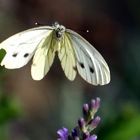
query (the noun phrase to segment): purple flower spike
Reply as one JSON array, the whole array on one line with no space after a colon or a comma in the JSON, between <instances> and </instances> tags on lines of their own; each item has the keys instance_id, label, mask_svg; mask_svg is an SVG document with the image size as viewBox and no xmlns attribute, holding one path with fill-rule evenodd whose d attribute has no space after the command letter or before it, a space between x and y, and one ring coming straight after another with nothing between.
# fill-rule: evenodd
<instances>
[{"instance_id":1,"label":"purple flower spike","mask_svg":"<svg viewBox=\"0 0 140 140\"><path fill-rule=\"evenodd\" d=\"M98 115L94 120L93 118L93 121L91 123L92 127L95 128L97 127L101 119Z\"/></svg>"},{"instance_id":2,"label":"purple flower spike","mask_svg":"<svg viewBox=\"0 0 140 140\"><path fill-rule=\"evenodd\" d=\"M57 133L59 136L58 140L67 140L68 136L68 129L67 128L63 128L59 130L58 129Z\"/></svg>"},{"instance_id":3,"label":"purple flower spike","mask_svg":"<svg viewBox=\"0 0 140 140\"><path fill-rule=\"evenodd\" d=\"M90 137L90 133L88 132L84 133L83 134L83 139L85 140Z\"/></svg>"},{"instance_id":4,"label":"purple flower spike","mask_svg":"<svg viewBox=\"0 0 140 140\"><path fill-rule=\"evenodd\" d=\"M85 125L85 121L84 118L82 118L78 120L78 124L80 129L84 129Z\"/></svg>"},{"instance_id":5,"label":"purple flower spike","mask_svg":"<svg viewBox=\"0 0 140 140\"><path fill-rule=\"evenodd\" d=\"M93 98L91 101L91 108L95 108L95 100Z\"/></svg>"},{"instance_id":6,"label":"purple flower spike","mask_svg":"<svg viewBox=\"0 0 140 140\"><path fill-rule=\"evenodd\" d=\"M97 136L95 135L93 135L89 137L85 140L97 140Z\"/></svg>"},{"instance_id":7,"label":"purple flower spike","mask_svg":"<svg viewBox=\"0 0 140 140\"><path fill-rule=\"evenodd\" d=\"M88 104L84 104L83 107L83 114L86 115L88 114L89 110L89 105Z\"/></svg>"},{"instance_id":8,"label":"purple flower spike","mask_svg":"<svg viewBox=\"0 0 140 140\"><path fill-rule=\"evenodd\" d=\"M95 107L98 111L98 109L100 106L100 99L101 98L97 97L95 103Z\"/></svg>"},{"instance_id":9,"label":"purple flower spike","mask_svg":"<svg viewBox=\"0 0 140 140\"><path fill-rule=\"evenodd\" d=\"M77 129L75 127L72 131L72 135L73 137L77 137L79 133Z\"/></svg>"},{"instance_id":10,"label":"purple flower spike","mask_svg":"<svg viewBox=\"0 0 140 140\"><path fill-rule=\"evenodd\" d=\"M95 117L95 115L98 110L100 106L100 98L96 98L95 100L91 100L90 104L84 104L83 107L83 115L78 121L78 123L75 128L74 127L70 133L68 133L68 129L67 128L63 128L58 131L57 132L57 133L59 137L57 140L97 140L97 136L95 135L93 131L94 131L94 130L98 125L100 121L101 120L99 116Z\"/></svg>"},{"instance_id":11,"label":"purple flower spike","mask_svg":"<svg viewBox=\"0 0 140 140\"><path fill-rule=\"evenodd\" d=\"M99 107L100 107L100 98L96 98L96 100L92 99L94 100L91 100L91 102L90 106L91 110L95 113L97 112Z\"/></svg>"}]
</instances>

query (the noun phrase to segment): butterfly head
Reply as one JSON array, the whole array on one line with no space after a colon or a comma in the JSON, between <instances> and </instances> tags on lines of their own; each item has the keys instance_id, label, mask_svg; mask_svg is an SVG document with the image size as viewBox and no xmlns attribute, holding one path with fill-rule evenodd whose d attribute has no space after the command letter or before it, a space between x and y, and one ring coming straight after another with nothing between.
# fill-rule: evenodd
<instances>
[{"instance_id":1,"label":"butterfly head","mask_svg":"<svg viewBox=\"0 0 140 140\"><path fill-rule=\"evenodd\" d=\"M65 31L65 27L63 25L59 25L58 22L55 22L53 26L55 31L56 37L59 39L62 37Z\"/></svg>"}]
</instances>

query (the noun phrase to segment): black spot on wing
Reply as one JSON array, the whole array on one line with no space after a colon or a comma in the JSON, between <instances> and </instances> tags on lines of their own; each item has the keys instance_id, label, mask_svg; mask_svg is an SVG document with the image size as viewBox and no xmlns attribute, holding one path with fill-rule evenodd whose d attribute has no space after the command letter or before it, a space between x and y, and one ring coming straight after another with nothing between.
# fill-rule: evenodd
<instances>
[{"instance_id":1,"label":"black spot on wing","mask_svg":"<svg viewBox=\"0 0 140 140\"><path fill-rule=\"evenodd\" d=\"M29 53L25 53L24 56L25 58L29 56Z\"/></svg>"},{"instance_id":2,"label":"black spot on wing","mask_svg":"<svg viewBox=\"0 0 140 140\"><path fill-rule=\"evenodd\" d=\"M15 53L11 56L15 57L19 54L17 53Z\"/></svg>"},{"instance_id":3,"label":"black spot on wing","mask_svg":"<svg viewBox=\"0 0 140 140\"><path fill-rule=\"evenodd\" d=\"M91 67L89 67L91 73L94 73L94 69Z\"/></svg>"},{"instance_id":4,"label":"black spot on wing","mask_svg":"<svg viewBox=\"0 0 140 140\"><path fill-rule=\"evenodd\" d=\"M84 64L81 62L79 62L79 65L82 67L80 68L85 68Z\"/></svg>"}]
</instances>

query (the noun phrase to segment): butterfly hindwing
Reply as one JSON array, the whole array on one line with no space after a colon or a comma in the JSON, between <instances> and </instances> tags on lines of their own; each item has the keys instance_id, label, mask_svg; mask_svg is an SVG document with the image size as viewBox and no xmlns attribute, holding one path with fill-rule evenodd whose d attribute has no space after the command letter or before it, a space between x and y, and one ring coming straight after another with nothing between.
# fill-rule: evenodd
<instances>
[{"instance_id":1,"label":"butterfly hindwing","mask_svg":"<svg viewBox=\"0 0 140 140\"><path fill-rule=\"evenodd\" d=\"M65 33L62 40L61 39L60 46L60 50L58 50L58 56L61 62L61 65L67 78L72 81L73 80L75 79L76 75L76 71L75 69L76 65L76 61L74 51L72 45L72 43L68 34L66 33Z\"/></svg>"},{"instance_id":2,"label":"butterfly hindwing","mask_svg":"<svg viewBox=\"0 0 140 140\"><path fill-rule=\"evenodd\" d=\"M31 74L33 79L36 80L40 80L46 75L50 68L53 62L55 55L55 48L56 46L54 45L58 45L53 41L53 33L50 33L49 36L48 36L42 40L42 41L37 49L33 58L33 62L31 68Z\"/></svg>"},{"instance_id":3,"label":"butterfly hindwing","mask_svg":"<svg viewBox=\"0 0 140 140\"><path fill-rule=\"evenodd\" d=\"M96 85L102 85L106 84L110 82L110 72L107 64L101 55L91 44L78 34L75 32L69 29L67 29L67 31L70 35L72 42L73 47L76 55L77 61L77 69L79 73L82 77L84 79L91 84Z\"/></svg>"},{"instance_id":4,"label":"butterfly hindwing","mask_svg":"<svg viewBox=\"0 0 140 140\"><path fill-rule=\"evenodd\" d=\"M27 64L28 62L32 57L33 56L36 49L40 43L42 39L48 35L51 30L51 28L50 27L47 31L47 27L42 29L38 27L39 28L35 28L21 32L10 37L4 41L0 44L0 49L4 49L6 52L6 54L1 63L2 67L3 65L7 68L10 69L14 69L19 68Z\"/></svg>"}]
</instances>

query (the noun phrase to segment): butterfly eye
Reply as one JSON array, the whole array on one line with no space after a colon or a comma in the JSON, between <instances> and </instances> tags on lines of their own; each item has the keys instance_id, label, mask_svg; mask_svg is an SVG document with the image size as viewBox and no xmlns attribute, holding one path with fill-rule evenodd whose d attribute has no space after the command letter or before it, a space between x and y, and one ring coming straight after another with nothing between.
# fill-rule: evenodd
<instances>
[{"instance_id":1,"label":"butterfly eye","mask_svg":"<svg viewBox=\"0 0 140 140\"><path fill-rule=\"evenodd\" d=\"M15 53L11 56L16 57L18 53Z\"/></svg>"},{"instance_id":2,"label":"butterfly eye","mask_svg":"<svg viewBox=\"0 0 140 140\"><path fill-rule=\"evenodd\" d=\"M80 62L81 63L79 63L82 68L85 68L84 64Z\"/></svg>"},{"instance_id":3,"label":"butterfly eye","mask_svg":"<svg viewBox=\"0 0 140 140\"><path fill-rule=\"evenodd\" d=\"M91 67L89 67L91 73L94 73L94 69Z\"/></svg>"},{"instance_id":4,"label":"butterfly eye","mask_svg":"<svg viewBox=\"0 0 140 140\"><path fill-rule=\"evenodd\" d=\"M29 53L25 53L24 56L25 58L29 56Z\"/></svg>"}]
</instances>

